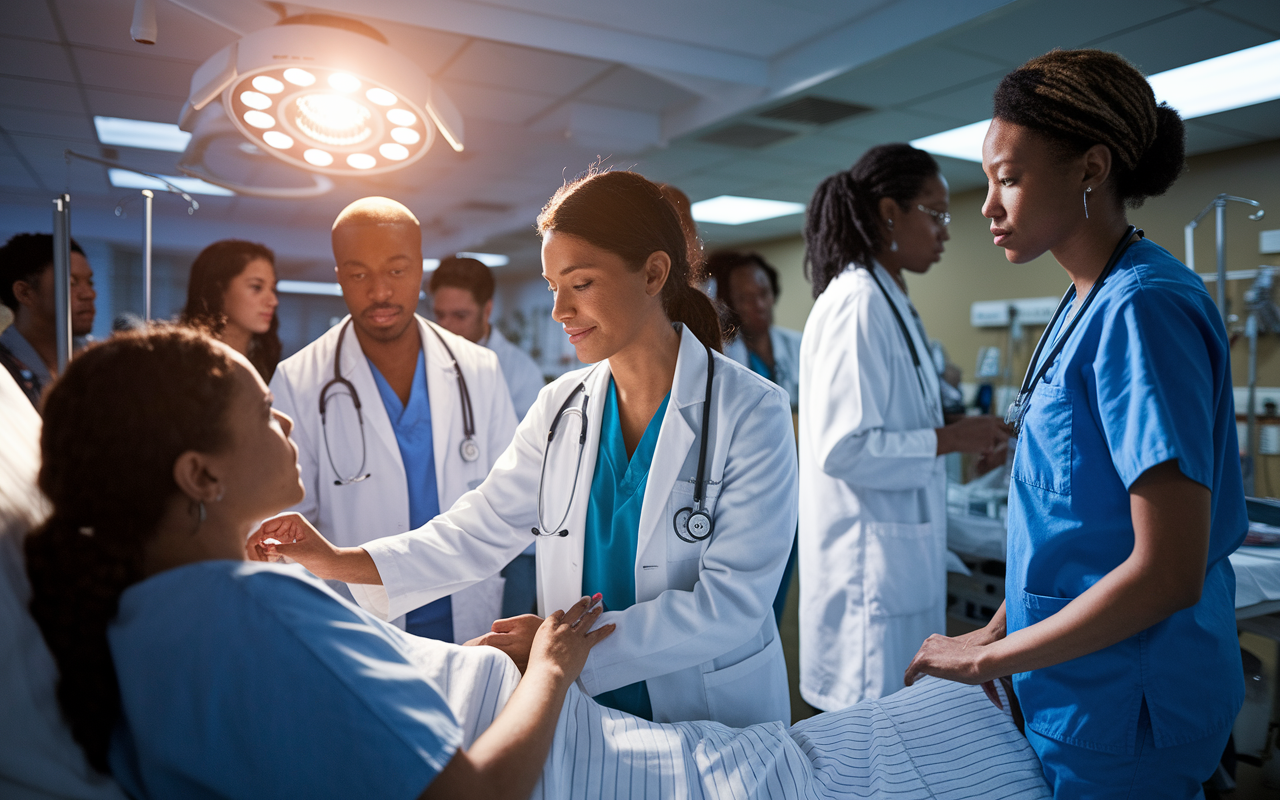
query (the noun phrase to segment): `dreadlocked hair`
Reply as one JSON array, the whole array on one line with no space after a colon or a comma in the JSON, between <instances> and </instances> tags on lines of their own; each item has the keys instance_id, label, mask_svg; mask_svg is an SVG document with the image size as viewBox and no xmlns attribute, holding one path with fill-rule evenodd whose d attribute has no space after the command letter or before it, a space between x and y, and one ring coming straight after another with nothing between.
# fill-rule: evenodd
<instances>
[{"instance_id":1,"label":"dreadlocked hair","mask_svg":"<svg viewBox=\"0 0 1280 800\"><path fill-rule=\"evenodd\" d=\"M595 246L619 256L634 271L640 270L651 253L665 251L671 260L670 270L661 292L662 306L669 320L684 324L704 345L722 352L723 334L721 317L711 299L697 287L703 278L702 270L690 263L688 238L677 211L658 186L634 171L592 170L562 186L550 199L538 217L537 228L539 236L554 231L578 237Z\"/></svg>"},{"instance_id":2,"label":"dreadlocked hair","mask_svg":"<svg viewBox=\"0 0 1280 800\"><path fill-rule=\"evenodd\" d=\"M199 332L176 326L160 326L116 335L76 357L47 395L41 439L42 463L37 484L52 503L52 516L24 542L26 566L32 589L30 608L59 669L57 699L72 734L95 769L107 772L109 739L120 713L120 695L107 637L108 624L115 618L121 593L144 578L143 555L171 498L179 491L173 476L174 463L183 451L216 452L229 442L227 417L234 386L234 364L226 349Z\"/></svg>"},{"instance_id":3,"label":"dreadlocked hair","mask_svg":"<svg viewBox=\"0 0 1280 800\"><path fill-rule=\"evenodd\" d=\"M827 177L816 189L808 207L805 223L805 274L812 284L815 299L850 263L868 267L886 240L880 219L879 205L882 198L890 197L905 211L929 178L939 176L940 170L932 156L905 143L892 143L871 148L849 170Z\"/></svg>"},{"instance_id":4,"label":"dreadlocked hair","mask_svg":"<svg viewBox=\"0 0 1280 800\"><path fill-rule=\"evenodd\" d=\"M1148 197L1164 194L1181 174L1185 159L1185 129L1180 115L1165 103L1157 104L1149 82L1136 68L1119 55L1098 49L1055 50L1033 59L1004 77L994 95L994 117L1045 134L1066 157L1078 155L1099 143L1111 150L1116 197L1121 203L1135 209Z\"/></svg>"}]
</instances>

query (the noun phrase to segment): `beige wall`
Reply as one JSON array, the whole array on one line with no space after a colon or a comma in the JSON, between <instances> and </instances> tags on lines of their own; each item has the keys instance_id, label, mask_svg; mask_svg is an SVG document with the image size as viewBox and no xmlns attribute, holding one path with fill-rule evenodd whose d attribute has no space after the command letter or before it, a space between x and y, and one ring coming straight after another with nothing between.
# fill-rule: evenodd
<instances>
[{"instance_id":1,"label":"beige wall","mask_svg":"<svg viewBox=\"0 0 1280 800\"><path fill-rule=\"evenodd\" d=\"M1065 273L1048 254L1026 265L1010 265L991 241L987 222L980 213L984 190L958 193L951 198L951 237L942 260L926 275L909 277L910 293L932 337L943 343L968 380L972 379L980 346L1006 346L1007 329L974 329L969 323L970 306L974 301L1062 295L1069 283ZM1280 228L1280 140L1191 158L1186 172L1165 196L1153 199L1128 215L1131 222L1146 231L1147 237L1184 259L1183 230L1187 222L1217 194L1224 192L1259 200L1270 213L1258 223L1246 219L1250 209L1233 203L1227 211L1227 269L1251 269L1261 264L1280 265L1279 255L1259 255L1259 231ZM781 272L782 295L775 313L776 324L801 331L812 303L811 289L802 272L803 240L797 236L753 245ZM1280 387L1280 336L1267 336L1259 343L1259 386ZM1216 263L1212 212L1196 231L1196 271L1213 273ZM1259 466L1259 493L1280 494L1280 457L1266 458ZM1235 386L1246 385L1247 344L1241 335L1231 348ZM1019 380L1040 331L1030 328L1015 362L1014 374ZM1232 310L1243 312L1242 294L1249 281L1236 281L1227 285ZM1243 328L1242 322L1231 325L1232 332ZM1275 481L1260 480L1274 473Z\"/></svg>"}]
</instances>

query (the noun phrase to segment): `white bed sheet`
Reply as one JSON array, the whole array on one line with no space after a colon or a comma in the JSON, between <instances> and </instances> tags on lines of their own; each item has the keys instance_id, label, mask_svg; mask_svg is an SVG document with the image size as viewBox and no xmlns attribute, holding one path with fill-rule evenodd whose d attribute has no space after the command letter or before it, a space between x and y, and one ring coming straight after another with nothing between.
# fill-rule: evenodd
<instances>
[{"instance_id":1,"label":"white bed sheet","mask_svg":"<svg viewBox=\"0 0 1280 800\"><path fill-rule=\"evenodd\" d=\"M600 706L574 687L569 693L558 724L553 748L533 798L540 800L609 800L613 798L687 798L691 800L744 800L748 798L821 798L876 797L896 800L982 798L1021 800L1051 797L1036 756L1007 713L996 709L979 688L928 678L889 697L821 715L788 728L777 722L735 730L713 722L655 724ZM520 676L511 661L493 648L469 648L416 640L412 648L415 661L444 694L463 728L466 747L489 726L512 693Z\"/></svg>"}]
</instances>

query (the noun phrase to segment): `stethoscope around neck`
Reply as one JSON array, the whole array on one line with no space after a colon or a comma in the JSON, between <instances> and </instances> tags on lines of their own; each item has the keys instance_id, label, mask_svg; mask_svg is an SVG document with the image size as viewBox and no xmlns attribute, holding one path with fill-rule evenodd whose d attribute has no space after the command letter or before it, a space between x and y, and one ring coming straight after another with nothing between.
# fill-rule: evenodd
<instances>
[{"instance_id":1,"label":"stethoscope around neck","mask_svg":"<svg viewBox=\"0 0 1280 800\"><path fill-rule=\"evenodd\" d=\"M590 372L570 393L553 418L547 436L547 443L542 459L537 500L537 526L530 530L534 536L567 537L569 532L564 526L573 504L585 449L587 430L587 410L590 397L586 390L586 383L591 377ZM544 492L548 455L561 421L572 414L579 417L578 455L568 501L561 519L554 525L548 526L544 520ZM707 357L707 372L698 458L692 505L679 509L674 516L672 522L676 535L683 541L694 544L702 542L711 536L714 526L710 513L706 510L705 495L707 483L705 472L708 442L710 435L710 413L714 372L714 362L710 348L705 346ZM574 401L580 394L581 402L575 406Z\"/></svg>"},{"instance_id":2,"label":"stethoscope around neck","mask_svg":"<svg viewBox=\"0 0 1280 800\"><path fill-rule=\"evenodd\" d=\"M367 453L361 402L357 391L352 383L341 375L340 369L342 348L345 335L352 322L350 317L343 325L339 333L333 361L333 377L321 388L319 396L319 409L327 458L336 478L333 485L339 486L354 484L371 477L371 473L365 472ZM329 393L336 387L345 389L352 400L359 426L361 446L361 460L359 468L349 477L344 477L334 463L327 434L327 402ZM461 457L468 463L475 462L481 454L475 436L476 430L474 413L466 381L454 354L438 331L428 322L427 327L431 330L447 353L455 373L459 389L464 436L459 448Z\"/></svg>"},{"instance_id":3,"label":"stethoscope around neck","mask_svg":"<svg viewBox=\"0 0 1280 800\"><path fill-rule=\"evenodd\" d=\"M923 395L928 399L930 394L923 377L922 368L922 359L917 349L915 340L912 336L902 315L893 299L875 271L874 263L867 271L886 299L909 349L919 384ZM941 403L941 394L937 402Z\"/></svg>"}]
</instances>

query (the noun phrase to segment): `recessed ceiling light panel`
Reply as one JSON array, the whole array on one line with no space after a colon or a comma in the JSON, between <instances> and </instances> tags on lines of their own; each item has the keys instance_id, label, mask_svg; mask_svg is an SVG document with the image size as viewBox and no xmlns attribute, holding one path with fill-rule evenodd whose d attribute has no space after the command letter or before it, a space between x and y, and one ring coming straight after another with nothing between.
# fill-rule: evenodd
<instances>
[{"instance_id":1,"label":"recessed ceiling light panel","mask_svg":"<svg viewBox=\"0 0 1280 800\"><path fill-rule=\"evenodd\" d=\"M727 225L739 225L801 213L806 209L803 203L723 195L694 203L691 207L692 216L695 221Z\"/></svg>"}]
</instances>

